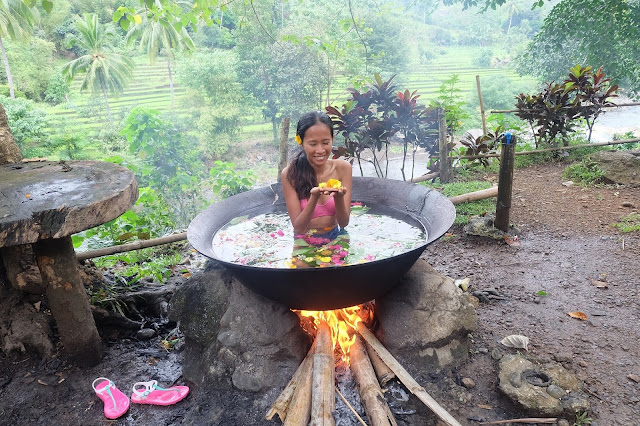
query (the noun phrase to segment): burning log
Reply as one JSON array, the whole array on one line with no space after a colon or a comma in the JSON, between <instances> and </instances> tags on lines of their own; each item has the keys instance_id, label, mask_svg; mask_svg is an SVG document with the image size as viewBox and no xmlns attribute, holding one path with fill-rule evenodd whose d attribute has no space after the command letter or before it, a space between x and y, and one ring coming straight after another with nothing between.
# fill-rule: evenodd
<instances>
[{"instance_id":1,"label":"burning log","mask_svg":"<svg viewBox=\"0 0 640 426\"><path fill-rule=\"evenodd\" d=\"M462 426L459 422L433 399L398 362L384 347L370 330L360 321L357 325L357 331L371 346L385 363L396 375L399 379L407 388L411 392L429 408L443 421L449 426Z\"/></svg>"},{"instance_id":2,"label":"burning log","mask_svg":"<svg viewBox=\"0 0 640 426\"><path fill-rule=\"evenodd\" d=\"M315 340L312 346L287 385L273 404L265 416L266 420L271 420L277 413L283 423L291 411L291 424L296 424L307 425L310 416L311 398L311 387L312 357L315 351ZM306 417L302 409L302 408L306 407ZM294 402L294 397L297 391L298 396ZM303 402L307 401L306 405Z\"/></svg>"},{"instance_id":3,"label":"burning log","mask_svg":"<svg viewBox=\"0 0 640 426\"><path fill-rule=\"evenodd\" d=\"M313 385L311 411L311 426L331 426L335 425L334 415L335 409L335 393L334 389L335 373L335 363L333 353L333 347L330 328L326 321L320 321L317 328L316 341L315 339L316 348L313 358Z\"/></svg>"},{"instance_id":4,"label":"burning log","mask_svg":"<svg viewBox=\"0 0 640 426\"><path fill-rule=\"evenodd\" d=\"M367 353L364 344L359 336L356 337L355 341L350 350L350 365L357 382L360 395L367 415L373 426L398 426L384 398L383 393L377 380L375 372Z\"/></svg>"},{"instance_id":5,"label":"burning log","mask_svg":"<svg viewBox=\"0 0 640 426\"><path fill-rule=\"evenodd\" d=\"M385 385L394 378L396 377L393 372L384 362L371 346L371 345L365 342L368 355L376 375L379 383L381 387Z\"/></svg>"}]
</instances>

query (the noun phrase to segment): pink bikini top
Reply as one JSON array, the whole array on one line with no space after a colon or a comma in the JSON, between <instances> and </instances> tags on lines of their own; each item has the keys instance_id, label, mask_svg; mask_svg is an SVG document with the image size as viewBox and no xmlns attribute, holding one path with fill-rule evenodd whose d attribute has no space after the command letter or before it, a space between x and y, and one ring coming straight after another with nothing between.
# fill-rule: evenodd
<instances>
[{"instance_id":1,"label":"pink bikini top","mask_svg":"<svg viewBox=\"0 0 640 426\"><path fill-rule=\"evenodd\" d=\"M332 195L325 203L321 204L322 203L317 203L311 218L315 218L323 216L335 216L336 212L335 201ZM300 200L301 209L304 210L304 209L308 203L308 198Z\"/></svg>"}]
</instances>

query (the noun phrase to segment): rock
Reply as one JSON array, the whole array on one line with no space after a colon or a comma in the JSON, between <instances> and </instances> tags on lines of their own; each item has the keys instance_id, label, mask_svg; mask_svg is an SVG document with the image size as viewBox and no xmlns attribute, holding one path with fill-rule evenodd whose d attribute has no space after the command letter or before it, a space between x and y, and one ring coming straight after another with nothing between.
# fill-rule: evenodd
<instances>
[{"instance_id":1,"label":"rock","mask_svg":"<svg viewBox=\"0 0 640 426\"><path fill-rule=\"evenodd\" d=\"M437 369L447 365L457 365L468 357L469 344L468 334L477 328L477 316L470 296L460 291L454 284L452 279L439 274L424 259L419 259L395 287L382 298L376 300L376 313L380 326L377 332L378 337L389 351L415 365L420 365L426 369Z\"/></svg>"},{"instance_id":2,"label":"rock","mask_svg":"<svg viewBox=\"0 0 640 426\"><path fill-rule=\"evenodd\" d=\"M500 360L502 357L503 356L501 351L497 348L494 348L491 352L491 357L495 360Z\"/></svg>"},{"instance_id":3,"label":"rock","mask_svg":"<svg viewBox=\"0 0 640 426\"><path fill-rule=\"evenodd\" d=\"M547 387L547 393L553 397L556 398L561 398L565 396L565 390L556 385L552 384Z\"/></svg>"},{"instance_id":4,"label":"rock","mask_svg":"<svg viewBox=\"0 0 640 426\"><path fill-rule=\"evenodd\" d=\"M589 407L588 400L582 391L582 382L574 375L555 362L542 364L530 360L521 355L505 355L499 363L499 390L515 403L519 405L530 415L544 417L572 416L577 411L588 411ZM535 380L525 380L525 375L531 371L541 378L540 384ZM520 387L518 385L518 377L522 378Z\"/></svg>"},{"instance_id":5,"label":"rock","mask_svg":"<svg viewBox=\"0 0 640 426\"><path fill-rule=\"evenodd\" d=\"M569 421L565 419L559 419L557 423L557 426L571 426Z\"/></svg>"},{"instance_id":6,"label":"rock","mask_svg":"<svg viewBox=\"0 0 640 426\"><path fill-rule=\"evenodd\" d=\"M136 333L137 338L141 340L148 340L156 336L156 331L152 329L148 328L143 328Z\"/></svg>"},{"instance_id":7,"label":"rock","mask_svg":"<svg viewBox=\"0 0 640 426\"><path fill-rule=\"evenodd\" d=\"M473 379L465 377L465 378L462 379L461 382L464 387L468 389L471 389L475 387L475 383Z\"/></svg>"},{"instance_id":8,"label":"rock","mask_svg":"<svg viewBox=\"0 0 640 426\"><path fill-rule=\"evenodd\" d=\"M201 384L209 380L218 380L229 375L234 386L240 390L259 391L275 387L282 387L288 382L310 346L310 339L299 326L298 316L281 304L269 300L249 290L234 278L231 273L214 262L210 262L203 272L194 275L177 290L169 305L169 319L180 322L180 328L185 336L183 371L185 379Z\"/></svg>"},{"instance_id":9,"label":"rock","mask_svg":"<svg viewBox=\"0 0 640 426\"><path fill-rule=\"evenodd\" d=\"M609 183L614 183L626 185L633 187L640 187L640 157L636 156L629 152L615 151L598 151L589 157L596 162L598 166L603 172L605 180Z\"/></svg>"},{"instance_id":10,"label":"rock","mask_svg":"<svg viewBox=\"0 0 640 426\"><path fill-rule=\"evenodd\" d=\"M471 217L468 224L464 228L465 233L469 235L482 236L497 240L505 240L505 234L511 236L519 235L520 231L512 225L510 225L509 231L506 233L494 227L495 214L487 214L483 216L477 216Z\"/></svg>"}]
</instances>

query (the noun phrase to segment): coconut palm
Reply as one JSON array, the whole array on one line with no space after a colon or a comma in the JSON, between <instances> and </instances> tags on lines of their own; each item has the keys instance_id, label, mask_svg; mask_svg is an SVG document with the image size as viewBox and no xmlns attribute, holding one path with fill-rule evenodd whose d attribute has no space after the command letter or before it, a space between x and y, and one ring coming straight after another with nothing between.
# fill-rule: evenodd
<instances>
[{"instance_id":1,"label":"coconut palm","mask_svg":"<svg viewBox=\"0 0 640 426\"><path fill-rule=\"evenodd\" d=\"M169 79L171 99L171 107L173 110L174 104L174 85L173 81L171 63L175 58L175 52L183 50L192 52L195 48L194 43L184 27L177 30L171 23L164 19L155 20L144 16L141 22L130 28L125 39L128 45L139 39L139 45L141 49L146 50L148 56L151 64L155 64L157 58L160 53L167 57L167 64Z\"/></svg>"},{"instance_id":2,"label":"coconut palm","mask_svg":"<svg viewBox=\"0 0 640 426\"><path fill-rule=\"evenodd\" d=\"M9 37L14 40L22 39L30 35L37 16L22 0L0 0L0 51L5 68L11 99L15 98L13 80L2 37Z\"/></svg>"},{"instance_id":3,"label":"coconut palm","mask_svg":"<svg viewBox=\"0 0 640 426\"><path fill-rule=\"evenodd\" d=\"M83 78L80 89L81 92L88 89L93 93L102 93L105 100L109 120L113 121L108 99L108 93L116 95L122 93L132 76L134 64L130 58L115 52L115 43L117 39L117 35L112 26L101 24L96 14L86 14L81 17L77 16L74 22L75 33L70 35L67 41L69 47L77 46L84 50L85 54L69 62L64 66L62 71L69 83L77 75L82 74Z\"/></svg>"}]
</instances>

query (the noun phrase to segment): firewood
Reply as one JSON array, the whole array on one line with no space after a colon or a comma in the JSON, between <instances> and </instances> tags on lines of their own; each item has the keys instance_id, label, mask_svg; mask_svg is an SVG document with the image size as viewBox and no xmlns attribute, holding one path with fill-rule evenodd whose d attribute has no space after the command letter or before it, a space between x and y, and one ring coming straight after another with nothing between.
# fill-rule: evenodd
<instances>
[{"instance_id":1,"label":"firewood","mask_svg":"<svg viewBox=\"0 0 640 426\"><path fill-rule=\"evenodd\" d=\"M335 363L333 353L333 348L330 329L326 321L321 321L317 328L316 343L316 350L313 356L313 385L311 411L311 426L331 426L335 425L334 415L335 409L335 393L334 389L335 375Z\"/></svg>"},{"instance_id":2,"label":"firewood","mask_svg":"<svg viewBox=\"0 0 640 426\"><path fill-rule=\"evenodd\" d=\"M301 376L301 380L295 388L295 389L284 420L284 426L307 426L311 415L312 391L312 377L313 357L305 368Z\"/></svg>"},{"instance_id":3,"label":"firewood","mask_svg":"<svg viewBox=\"0 0 640 426\"><path fill-rule=\"evenodd\" d=\"M359 336L356 336L356 340L350 349L350 365L351 369L354 373L356 381L358 384L359 393L368 418L373 426L398 426L385 400L372 365L368 356L364 344Z\"/></svg>"},{"instance_id":4,"label":"firewood","mask_svg":"<svg viewBox=\"0 0 640 426\"><path fill-rule=\"evenodd\" d=\"M271 420L277 413L283 423L287 415L295 391L298 386L304 386L305 381L311 383L312 359L313 354L315 351L315 340L314 343L290 380L276 400L272 405L265 416L266 420Z\"/></svg>"},{"instance_id":5,"label":"firewood","mask_svg":"<svg viewBox=\"0 0 640 426\"><path fill-rule=\"evenodd\" d=\"M365 342L367 351L369 358L379 382L381 387L385 385L394 378L396 377L392 370L388 367L371 346L371 345Z\"/></svg>"},{"instance_id":6,"label":"firewood","mask_svg":"<svg viewBox=\"0 0 640 426\"><path fill-rule=\"evenodd\" d=\"M398 378L407 388L411 392L429 408L443 421L449 426L462 426L459 422L433 399L415 380L387 350L378 340L372 332L361 322L357 326L357 331L371 346L390 369L395 373Z\"/></svg>"}]
</instances>

